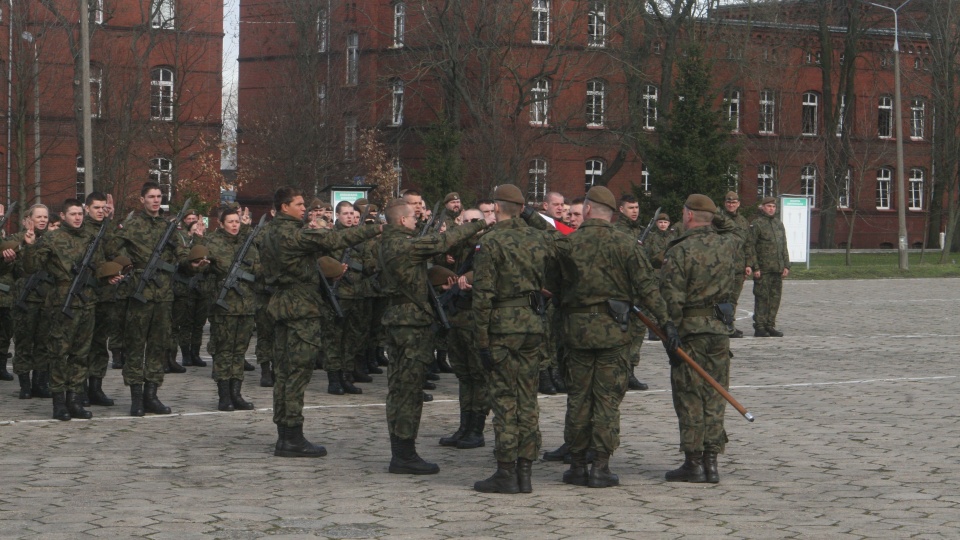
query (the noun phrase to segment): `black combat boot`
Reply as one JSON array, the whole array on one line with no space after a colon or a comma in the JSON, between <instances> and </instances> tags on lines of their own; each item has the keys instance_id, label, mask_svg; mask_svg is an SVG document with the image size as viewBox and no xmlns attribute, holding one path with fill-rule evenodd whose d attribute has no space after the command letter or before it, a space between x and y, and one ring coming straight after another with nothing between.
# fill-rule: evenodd
<instances>
[{"instance_id":1,"label":"black combat boot","mask_svg":"<svg viewBox=\"0 0 960 540\"><path fill-rule=\"evenodd\" d=\"M260 364L261 370L261 377L259 383L260 387L273 387L275 383L274 378L271 362L268 361Z\"/></svg>"},{"instance_id":2,"label":"black combat boot","mask_svg":"<svg viewBox=\"0 0 960 540\"><path fill-rule=\"evenodd\" d=\"M274 455L278 457L288 457L297 458L301 457L310 458L319 458L327 455L327 451L323 446L315 445L308 441L303 434L303 424L297 426L289 427L278 426L278 430L279 438L276 446Z\"/></svg>"},{"instance_id":3,"label":"black combat boot","mask_svg":"<svg viewBox=\"0 0 960 540\"><path fill-rule=\"evenodd\" d=\"M552 395L556 395L557 391L552 382L548 372L546 369L539 371L539 386L538 391L542 394Z\"/></svg>"},{"instance_id":4,"label":"black combat boot","mask_svg":"<svg viewBox=\"0 0 960 540\"><path fill-rule=\"evenodd\" d=\"M769 335L769 337L783 337L784 334L773 326L769 326L765 328L765 329Z\"/></svg>"},{"instance_id":5,"label":"black combat boot","mask_svg":"<svg viewBox=\"0 0 960 540\"><path fill-rule=\"evenodd\" d=\"M609 466L609 453L597 451L590 470L587 485L592 488L600 488L611 487L619 485L619 477L610 471Z\"/></svg>"},{"instance_id":6,"label":"black combat boot","mask_svg":"<svg viewBox=\"0 0 960 540\"><path fill-rule=\"evenodd\" d=\"M103 379L98 377L90 377L88 381L88 394L89 400L92 405L107 406L114 406L114 400L110 398L103 392L102 385Z\"/></svg>"},{"instance_id":7,"label":"black combat boot","mask_svg":"<svg viewBox=\"0 0 960 540\"><path fill-rule=\"evenodd\" d=\"M377 360L376 348L372 347L365 348L365 353L364 357L367 365L367 369L370 374L380 375L385 373L379 366Z\"/></svg>"},{"instance_id":8,"label":"black combat boot","mask_svg":"<svg viewBox=\"0 0 960 540\"><path fill-rule=\"evenodd\" d=\"M323 370L326 362L326 356L325 351L321 350L317 356L315 361L314 370Z\"/></svg>"},{"instance_id":9,"label":"black combat boot","mask_svg":"<svg viewBox=\"0 0 960 540\"><path fill-rule=\"evenodd\" d=\"M439 472L439 466L433 463L426 462L418 455L416 450L415 439L401 439L395 435L391 435L391 444L392 458L387 472L395 474L407 474L422 475L435 474Z\"/></svg>"},{"instance_id":10,"label":"black combat boot","mask_svg":"<svg viewBox=\"0 0 960 540\"><path fill-rule=\"evenodd\" d=\"M192 366L192 351L188 345L180 345L181 358L181 362L183 366Z\"/></svg>"},{"instance_id":11,"label":"black combat boot","mask_svg":"<svg viewBox=\"0 0 960 540\"><path fill-rule=\"evenodd\" d=\"M20 386L19 399L32 399L32 389L30 377L30 373L28 372L26 373L21 373L17 375L19 380Z\"/></svg>"},{"instance_id":12,"label":"black combat boot","mask_svg":"<svg viewBox=\"0 0 960 540\"><path fill-rule=\"evenodd\" d=\"M648 333L647 340L652 342L656 342L660 341L660 339L658 335L651 330L649 330Z\"/></svg>"},{"instance_id":13,"label":"black combat boot","mask_svg":"<svg viewBox=\"0 0 960 540\"><path fill-rule=\"evenodd\" d=\"M362 394L362 389L355 386L347 375L342 370L338 370L337 372L341 387L345 393L352 394Z\"/></svg>"},{"instance_id":14,"label":"black combat boot","mask_svg":"<svg viewBox=\"0 0 960 540\"><path fill-rule=\"evenodd\" d=\"M246 371L255 371L257 367L253 365L253 364L246 360L244 360L243 365L243 370Z\"/></svg>"},{"instance_id":15,"label":"black combat boot","mask_svg":"<svg viewBox=\"0 0 960 540\"><path fill-rule=\"evenodd\" d=\"M144 395L143 399L144 409L146 412L163 415L171 413L171 409L162 403L157 396L158 387L157 383L146 381L144 387Z\"/></svg>"},{"instance_id":16,"label":"black combat boot","mask_svg":"<svg viewBox=\"0 0 960 540\"><path fill-rule=\"evenodd\" d=\"M447 350L436 350L436 358L438 367L440 373L453 373L453 370L448 360L448 354Z\"/></svg>"},{"instance_id":17,"label":"black combat boot","mask_svg":"<svg viewBox=\"0 0 960 540\"><path fill-rule=\"evenodd\" d=\"M169 370L169 373L185 373L187 370L184 366L190 365L191 361L189 356L184 356L183 361L183 367L178 363L176 361L176 350L168 350L166 353L167 366ZM183 349L188 353L190 352L186 349Z\"/></svg>"},{"instance_id":18,"label":"black combat boot","mask_svg":"<svg viewBox=\"0 0 960 540\"><path fill-rule=\"evenodd\" d=\"M0 380L7 381L13 381L14 377L7 369L7 360L12 356L8 353L6 354L0 354Z\"/></svg>"},{"instance_id":19,"label":"black combat boot","mask_svg":"<svg viewBox=\"0 0 960 540\"><path fill-rule=\"evenodd\" d=\"M198 367L206 367L207 365L206 361L202 360L199 353L200 349L200 345L199 344L195 346L192 346L190 351L191 365Z\"/></svg>"},{"instance_id":20,"label":"black combat boot","mask_svg":"<svg viewBox=\"0 0 960 540\"><path fill-rule=\"evenodd\" d=\"M218 393L218 410L227 412L236 410L232 402L230 394L230 380L218 380L216 381Z\"/></svg>"},{"instance_id":21,"label":"black combat boot","mask_svg":"<svg viewBox=\"0 0 960 540\"><path fill-rule=\"evenodd\" d=\"M729 338L742 338L744 337L744 333L740 330L738 329L734 329L734 331L730 334Z\"/></svg>"},{"instance_id":22,"label":"black combat boot","mask_svg":"<svg viewBox=\"0 0 960 540\"><path fill-rule=\"evenodd\" d=\"M718 454L715 452L711 452L703 451L702 461L707 483L719 483L719 477L717 461Z\"/></svg>"},{"instance_id":23,"label":"black combat boot","mask_svg":"<svg viewBox=\"0 0 960 540\"><path fill-rule=\"evenodd\" d=\"M548 368L548 372L550 375L551 381L556 389L558 393L567 393L566 385L559 368Z\"/></svg>"},{"instance_id":24,"label":"black combat boot","mask_svg":"<svg viewBox=\"0 0 960 540\"><path fill-rule=\"evenodd\" d=\"M422 401L425 402L430 402L434 399L432 395L426 392L422 392Z\"/></svg>"},{"instance_id":25,"label":"black combat boot","mask_svg":"<svg viewBox=\"0 0 960 540\"><path fill-rule=\"evenodd\" d=\"M122 369L124 362L123 349L112 349L111 352L112 359L111 368L114 369Z\"/></svg>"},{"instance_id":26,"label":"black combat boot","mask_svg":"<svg viewBox=\"0 0 960 540\"><path fill-rule=\"evenodd\" d=\"M770 337L770 335L766 328L762 326L754 325L755 326L755 330L754 337L759 337L757 338L764 337L762 338Z\"/></svg>"},{"instance_id":27,"label":"black combat boot","mask_svg":"<svg viewBox=\"0 0 960 540\"><path fill-rule=\"evenodd\" d=\"M486 417L486 413L482 411L475 411L470 414L469 429L461 439L457 443L457 449L471 449L485 446L484 429Z\"/></svg>"},{"instance_id":28,"label":"black combat boot","mask_svg":"<svg viewBox=\"0 0 960 540\"><path fill-rule=\"evenodd\" d=\"M425 374L426 379L430 381L436 381L440 380L439 371L439 367L435 356L434 355L432 362L428 364Z\"/></svg>"},{"instance_id":29,"label":"black combat boot","mask_svg":"<svg viewBox=\"0 0 960 540\"><path fill-rule=\"evenodd\" d=\"M517 475L517 469L516 462L498 462L497 470L492 476L485 480L475 482L474 489L479 492L486 493L493 493L516 494L520 492Z\"/></svg>"},{"instance_id":30,"label":"black combat boot","mask_svg":"<svg viewBox=\"0 0 960 540\"><path fill-rule=\"evenodd\" d=\"M353 361L354 368L353 373L353 381L359 383L369 383L373 381L372 377L367 372L365 359L360 355L355 355Z\"/></svg>"},{"instance_id":31,"label":"black combat boot","mask_svg":"<svg viewBox=\"0 0 960 540\"><path fill-rule=\"evenodd\" d=\"M130 384L131 398L131 402L130 415L133 416L141 417L145 415L144 402L144 390L143 385L139 384Z\"/></svg>"},{"instance_id":32,"label":"black combat boot","mask_svg":"<svg viewBox=\"0 0 960 540\"><path fill-rule=\"evenodd\" d=\"M336 370L327 370L328 383L328 387L327 392L334 395L344 395L345 392L341 384L340 379L341 373Z\"/></svg>"},{"instance_id":33,"label":"black combat boot","mask_svg":"<svg viewBox=\"0 0 960 540\"><path fill-rule=\"evenodd\" d=\"M376 347L376 361L379 366L384 367L389 364L385 348L383 347Z\"/></svg>"},{"instance_id":34,"label":"black combat boot","mask_svg":"<svg viewBox=\"0 0 960 540\"><path fill-rule=\"evenodd\" d=\"M564 442L558 449L551 451L546 451L543 455L543 461L565 461L566 456L570 455L570 448L568 443Z\"/></svg>"},{"instance_id":35,"label":"black combat boot","mask_svg":"<svg viewBox=\"0 0 960 540\"><path fill-rule=\"evenodd\" d=\"M46 371L34 371L33 373L34 377L32 383L31 391L34 397L47 398L52 398L52 393L49 386L49 373Z\"/></svg>"},{"instance_id":36,"label":"black combat boot","mask_svg":"<svg viewBox=\"0 0 960 540\"><path fill-rule=\"evenodd\" d=\"M58 392L52 395L53 409L53 413L52 418L63 421L68 421L72 418L66 406L66 398L64 392Z\"/></svg>"},{"instance_id":37,"label":"black combat boot","mask_svg":"<svg viewBox=\"0 0 960 540\"><path fill-rule=\"evenodd\" d=\"M447 446L456 447L458 443L464 436L468 430L470 422L472 418L472 413L462 410L460 412L460 424L457 430L449 436L443 437L439 441L440 446Z\"/></svg>"},{"instance_id":38,"label":"black combat boot","mask_svg":"<svg viewBox=\"0 0 960 540\"><path fill-rule=\"evenodd\" d=\"M72 391L66 391L66 403L67 409L71 418L80 419L91 419L93 416L92 412L85 410L78 394Z\"/></svg>"},{"instance_id":39,"label":"black combat boot","mask_svg":"<svg viewBox=\"0 0 960 540\"><path fill-rule=\"evenodd\" d=\"M641 391L649 389L648 385L638 380L635 375L631 372L628 378L628 389L633 390L637 390Z\"/></svg>"},{"instance_id":40,"label":"black combat boot","mask_svg":"<svg viewBox=\"0 0 960 540\"><path fill-rule=\"evenodd\" d=\"M675 482L703 483L707 481L706 475L702 464L703 452L685 452L685 462L677 469L667 472L665 476L666 481Z\"/></svg>"},{"instance_id":41,"label":"black combat boot","mask_svg":"<svg viewBox=\"0 0 960 540\"><path fill-rule=\"evenodd\" d=\"M433 382L429 381L431 380L424 379L422 386L423 391L424 390L435 390L437 389L437 385Z\"/></svg>"},{"instance_id":42,"label":"black combat boot","mask_svg":"<svg viewBox=\"0 0 960 540\"><path fill-rule=\"evenodd\" d=\"M571 453L571 463L569 469L563 473L562 479L563 483L580 486L588 486L588 474L586 464L585 452ZM567 446L565 442L564 446Z\"/></svg>"},{"instance_id":43,"label":"black combat boot","mask_svg":"<svg viewBox=\"0 0 960 540\"><path fill-rule=\"evenodd\" d=\"M91 406L91 402L89 396L89 386L88 381L86 378L81 385L80 391L78 392L77 399L81 406L86 407ZM68 408L69 406L69 400L68 402Z\"/></svg>"},{"instance_id":44,"label":"black combat boot","mask_svg":"<svg viewBox=\"0 0 960 540\"><path fill-rule=\"evenodd\" d=\"M242 385L242 381L238 379L231 379L229 382L230 398L236 410L254 410L255 408L254 404L244 399L241 394Z\"/></svg>"},{"instance_id":45,"label":"black combat boot","mask_svg":"<svg viewBox=\"0 0 960 540\"><path fill-rule=\"evenodd\" d=\"M517 463L517 479L520 493L532 493L532 485L531 481L532 477L532 461L524 458L518 458Z\"/></svg>"}]
</instances>

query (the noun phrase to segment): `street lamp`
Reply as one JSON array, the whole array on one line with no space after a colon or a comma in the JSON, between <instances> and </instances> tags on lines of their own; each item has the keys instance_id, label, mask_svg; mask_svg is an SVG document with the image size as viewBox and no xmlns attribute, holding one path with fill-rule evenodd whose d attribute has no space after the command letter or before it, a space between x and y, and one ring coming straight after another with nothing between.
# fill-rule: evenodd
<instances>
[{"instance_id":1,"label":"street lamp","mask_svg":"<svg viewBox=\"0 0 960 540\"><path fill-rule=\"evenodd\" d=\"M891 11L894 16L894 27L895 37L893 45L895 79L894 83L895 87L894 107L896 135L897 183L898 231L899 240L898 244L899 262L899 267L902 272L909 268L908 257L908 242L905 212L905 192L903 142L901 86L898 15L899 11L913 0L907 0L895 8L863 0L866 4Z\"/></svg>"},{"instance_id":2,"label":"street lamp","mask_svg":"<svg viewBox=\"0 0 960 540\"><path fill-rule=\"evenodd\" d=\"M25 31L20 35L26 42L32 44L34 49L33 64L34 94L34 183L35 199L38 204L41 200L41 161L40 138L40 91L39 68L38 41L40 34L34 36L30 31Z\"/></svg>"}]
</instances>

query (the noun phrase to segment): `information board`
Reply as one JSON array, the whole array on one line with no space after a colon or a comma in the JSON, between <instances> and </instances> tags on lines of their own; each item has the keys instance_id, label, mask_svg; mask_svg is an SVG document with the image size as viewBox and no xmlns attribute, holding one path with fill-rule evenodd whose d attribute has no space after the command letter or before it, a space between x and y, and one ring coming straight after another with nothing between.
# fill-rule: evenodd
<instances>
[{"instance_id":1,"label":"information board","mask_svg":"<svg viewBox=\"0 0 960 540\"><path fill-rule=\"evenodd\" d=\"M782 195L780 199L780 216L785 228L790 263L806 263L808 269L809 267L810 226L811 214L811 205L808 197L800 196Z\"/></svg>"}]
</instances>

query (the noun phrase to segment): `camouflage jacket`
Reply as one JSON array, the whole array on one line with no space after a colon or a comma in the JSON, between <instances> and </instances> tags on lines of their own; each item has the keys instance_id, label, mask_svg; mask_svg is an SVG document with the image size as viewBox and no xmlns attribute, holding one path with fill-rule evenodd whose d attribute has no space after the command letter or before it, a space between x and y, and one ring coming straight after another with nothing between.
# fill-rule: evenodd
<instances>
[{"instance_id":1,"label":"camouflage jacket","mask_svg":"<svg viewBox=\"0 0 960 540\"><path fill-rule=\"evenodd\" d=\"M768 216L762 213L750 224L750 239L755 257L755 264L753 269L763 272L773 272L780 273L786 268L790 268L790 264L786 240L785 229L781 220L775 216Z\"/></svg>"},{"instance_id":2,"label":"camouflage jacket","mask_svg":"<svg viewBox=\"0 0 960 540\"><path fill-rule=\"evenodd\" d=\"M490 344L490 334L512 334L523 333L540 334L545 331L543 317L534 310L531 301L531 296L547 288L548 274L555 274L555 251L552 238L545 233L529 226L518 217L498 223L480 239L480 248L475 257L472 307L477 330L477 343L479 348L488 348ZM499 306L503 302L527 304Z\"/></svg>"},{"instance_id":3,"label":"camouflage jacket","mask_svg":"<svg viewBox=\"0 0 960 540\"><path fill-rule=\"evenodd\" d=\"M104 281L98 281L96 288L90 295L98 302L104 302L115 301L119 285L111 285ZM105 260L111 260L117 255L109 253L108 247L117 245L112 240L117 231L115 224L111 221L99 246ZM88 241L92 241L99 232L102 222L93 221L89 216L85 215L82 227L83 233L87 236Z\"/></svg>"},{"instance_id":4,"label":"camouflage jacket","mask_svg":"<svg viewBox=\"0 0 960 540\"><path fill-rule=\"evenodd\" d=\"M642 222L639 218L636 220L630 220L627 216L620 212L617 217L613 224L616 229L629 235L636 241L643 232L646 224Z\"/></svg>"},{"instance_id":5,"label":"camouflage jacket","mask_svg":"<svg viewBox=\"0 0 960 540\"><path fill-rule=\"evenodd\" d=\"M707 226L691 229L670 243L661 271L660 290L669 312L670 318L677 326L681 337L701 334L726 335L730 332L721 321L713 315L713 306L719 303L736 303L737 284L735 276L743 274L740 262L729 255L740 249L744 239L744 232L729 219L718 215L714 222L718 228ZM711 314L693 313L686 310L708 309Z\"/></svg>"},{"instance_id":6,"label":"camouflage jacket","mask_svg":"<svg viewBox=\"0 0 960 540\"><path fill-rule=\"evenodd\" d=\"M643 248L651 264L654 269L661 269L663 258L669 243L672 239L676 237L676 233L672 228L662 232L659 228L653 227L644 242Z\"/></svg>"},{"instance_id":7,"label":"camouflage jacket","mask_svg":"<svg viewBox=\"0 0 960 540\"><path fill-rule=\"evenodd\" d=\"M176 298L194 295L209 296L213 294L214 285L212 279L207 279L209 266L199 271L195 271L188 264L181 264L173 275L172 285L174 294ZM207 245L205 237L187 233L182 227L178 227L172 235L172 240L184 254L188 253L194 245ZM239 234L243 235L244 231L242 227Z\"/></svg>"},{"instance_id":8,"label":"camouflage jacket","mask_svg":"<svg viewBox=\"0 0 960 540\"><path fill-rule=\"evenodd\" d=\"M28 272L25 267L25 254L24 249L27 245L23 240L26 231L20 231L7 238L19 242L20 250L17 257L12 263L12 269L6 278L12 280L13 286L10 292L0 296L8 296L9 305L14 305L19 298L27 281L33 272ZM46 296L51 289L51 285L48 281L43 281L29 294L25 297L25 302L32 304L38 304L43 303ZM37 243L45 236L47 231L37 231ZM5 300L0 306L7 305Z\"/></svg>"},{"instance_id":9,"label":"camouflage jacket","mask_svg":"<svg viewBox=\"0 0 960 540\"><path fill-rule=\"evenodd\" d=\"M746 218L738 213L730 213L724 208L720 208L719 213L734 222L734 224L744 232L743 236L745 240L749 234L750 225ZM741 272L748 266L752 268L755 262L754 248L752 242L744 241L742 247L743 258Z\"/></svg>"},{"instance_id":10,"label":"camouflage jacket","mask_svg":"<svg viewBox=\"0 0 960 540\"><path fill-rule=\"evenodd\" d=\"M29 273L45 270L53 281L44 303L45 307L58 309L62 307L75 276L74 269L82 261L91 239L82 226L73 229L63 222L59 229L47 233L32 246L25 244L22 248L24 270ZM95 305L96 300L94 283L90 282L82 285L81 296L85 297L86 301L75 296L72 300L71 304L74 309L92 309ZM92 262L94 268L104 261L102 249L98 249L94 254Z\"/></svg>"},{"instance_id":11,"label":"camouflage jacket","mask_svg":"<svg viewBox=\"0 0 960 540\"><path fill-rule=\"evenodd\" d=\"M561 279L559 289L548 287L553 292L559 291L563 312L568 347L582 349L612 348L629 344L634 333L622 331L621 326L607 313L607 300L629 301L632 305L643 305L661 324L667 320L667 311L659 292L656 275L641 247L633 236L619 231L609 222L597 219L587 219L575 233L556 240ZM595 313L575 313L570 311L593 307ZM640 324L632 314L630 324Z\"/></svg>"},{"instance_id":12,"label":"camouflage jacket","mask_svg":"<svg viewBox=\"0 0 960 540\"><path fill-rule=\"evenodd\" d=\"M323 229L313 229L303 228L302 221L281 213L265 229L259 252L266 285L276 288L268 305L268 312L275 321L282 321L321 317L321 305L326 301L320 293L320 279L318 265L318 257L379 234L379 225L366 225L339 232Z\"/></svg>"},{"instance_id":13,"label":"camouflage jacket","mask_svg":"<svg viewBox=\"0 0 960 540\"><path fill-rule=\"evenodd\" d=\"M131 278L133 290L138 286L143 272L143 268L149 260L156 245L159 241L168 225L168 221L160 216L152 217L141 210L125 221L123 228L119 230L107 248L108 252L126 256L133 262L135 269ZM143 294L148 301L173 301L172 274L160 269L156 274L157 280L146 284ZM174 239L167 245L162 247L161 260L176 267L181 259L185 259L190 249L181 245Z\"/></svg>"},{"instance_id":14,"label":"camouflage jacket","mask_svg":"<svg viewBox=\"0 0 960 540\"><path fill-rule=\"evenodd\" d=\"M336 288L338 297L349 299L366 297L369 286L364 271L368 260L367 253L370 248L369 242L375 239L368 239L351 246L336 250L329 255L332 257L349 265L345 274L336 285L330 284ZM342 232L356 227L345 227L338 221L334 227L335 231ZM344 252L349 249L349 260L343 259Z\"/></svg>"},{"instance_id":15,"label":"camouflage jacket","mask_svg":"<svg viewBox=\"0 0 960 540\"><path fill-rule=\"evenodd\" d=\"M382 321L383 326L429 326L436 321L429 299L426 262L436 255L446 252L458 243L482 230L486 225L481 221L460 226L444 233L433 233L418 237L415 232L400 226L391 224L385 225L378 256L381 269L380 284L384 295L390 299L390 303L386 309Z\"/></svg>"},{"instance_id":16,"label":"camouflage jacket","mask_svg":"<svg viewBox=\"0 0 960 540\"><path fill-rule=\"evenodd\" d=\"M240 232L236 235L229 234L221 227L206 236L204 244L209 250L208 258L210 262L207 271L207 280L211 282L211 302L215 302L219 296L222 286L239 251L252 231ZM255 296L256 283L240 279L236 282L241 291L229 290L224 301L230 306L226 310L215 305L210 306L217 313L232 315L253 315L256 307ZM254 242L250 247L240 267L241 271L257 276L262 273L260 265L259 253Z\"/></svg>"},{"instance_id":17,"label":"camouflage jacket","mask_svg":"<svg viewBox=\"0 0 960 540\"><path fill-rule=\"evenodd\" d=\"M17 266L17 260L7 262L0 258L0 281L1 289L8 289L0 292L0 308L11 308L15 300L16 280L14 272ZM12 235L8 238L14 240L17 235Z\"/></svg>"}]
</instances>

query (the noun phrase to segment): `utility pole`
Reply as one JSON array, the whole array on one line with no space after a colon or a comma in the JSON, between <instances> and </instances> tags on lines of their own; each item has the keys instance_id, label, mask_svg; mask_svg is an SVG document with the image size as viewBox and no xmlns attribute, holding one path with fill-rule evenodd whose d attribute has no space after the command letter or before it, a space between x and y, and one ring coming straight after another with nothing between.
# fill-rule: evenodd
<instances>
[{"instance_id":1,"label":"utility pole","mask_svg":"<svg viewBox=\"0 0 960 540\"><path fill-rule=\"evenodd\" d=\"M84 186L85 194L89 195L94 189L94 179L93 175L94 167L93 154L90 79L90 55L89 0L80 0L80 27L82 56L81 61L81 86L82 102L81 106L82 118L83 142Z\"/></svg>"}]
</instances>

